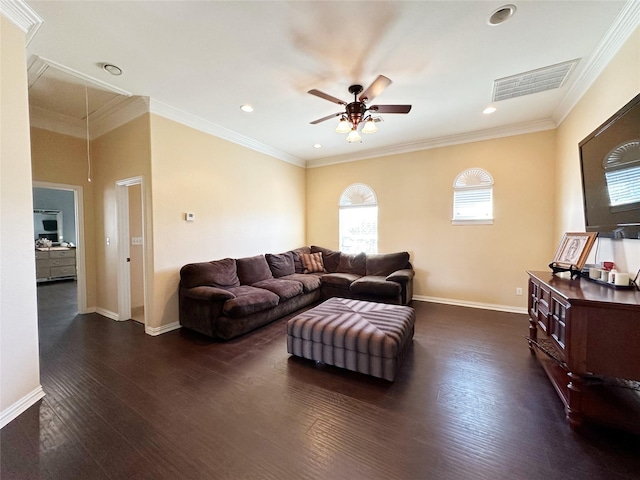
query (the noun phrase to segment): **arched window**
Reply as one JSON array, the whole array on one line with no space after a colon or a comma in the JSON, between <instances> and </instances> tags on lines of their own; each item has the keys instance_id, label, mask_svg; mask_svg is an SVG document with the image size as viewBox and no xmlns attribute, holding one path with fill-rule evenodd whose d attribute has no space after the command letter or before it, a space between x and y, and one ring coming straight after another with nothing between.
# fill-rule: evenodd
<instances>
[{"instance_id":1,"label":"arched window","mask_svg":"<svg viewBox=\"0 0 640 480\"><path fill-rule=\"evenodd\" d=\"M340 197L339 206L339 249L344 252L351 253L365 252L370 253L377 253L377 225L378 207L375 193L369 186L362 184L354 184L347 187Z\"/></svg>"},{"instance_id":2,"label":"arched window","mask_svg":"<svg viewBox=\"0 0 640 480\"><path fill-rule=\"evenodd\" d=\"M493 179L489 173L484 170L477 168L472 168L464 171L459 174L454 181L453 216L452 224L493 224Z\"/></svg>"}]
</instances>

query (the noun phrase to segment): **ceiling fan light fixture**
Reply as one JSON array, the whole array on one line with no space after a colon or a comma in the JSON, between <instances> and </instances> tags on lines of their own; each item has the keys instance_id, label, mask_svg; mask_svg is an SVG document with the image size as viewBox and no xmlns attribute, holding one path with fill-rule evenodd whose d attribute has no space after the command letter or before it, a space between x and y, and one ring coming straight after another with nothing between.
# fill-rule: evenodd
<instances>
[{"instance_id":1,"label":"ceiling fan light fixture","mask_svg":"<svg viewBox=\"0 0 640 480\"><path fill-rule=\"evenodd\" d=\"M349 143L353 143L361 141L361 137L358 133L356 129L354 127L349 133L346 138L346 139Z\"/></svg>"},{"instance_id":2,"label":"ceiling fan light fixture","mask_svg":"<svg viewBox=\"0 0 640 480\"><path fill-rule=\"evenodd\" d=\"M378 129L372 117L369 117L365 123L365 124L362 130L362 133L367 134L372 134L378 131Z\"/></svg>"},{"instance_id":3,"label":"ceiling fan light fixture","mask_svg":"<svg viewBox=\"0 0 640 480\"><path fill-rule=\"evenodd\" d=\"M335 131L338 133L348 133L346 138L349 143L360 142L362 138L360 133L368 134L375 133L378 129L374 122L382 121L380 117L373 117L367 113L406 114L411 110L411 105L375 105L367 106L367 103L380 94L386 87L392 83L390 79L380 74L367 89L363 89L362 85L356 84L350 86L349 91L354 97L353 101L349 103L315 89L309 90L308 93L344 107L344 111L325 116L309 123L314 125L336 117L341 117Z\"/></svg>"},{"instance_id":4,"label":"ceiling fan light fixture","mask_svg":"<svg viewBox=\"0 0 640 480\"><path fill-rule=\"evenodd\" d=\"M349 132L352 131L352 127L350 123L347 120L345 116L342 116L335 130L336 133L344 134Z\"/></svg>"}]
</instances>

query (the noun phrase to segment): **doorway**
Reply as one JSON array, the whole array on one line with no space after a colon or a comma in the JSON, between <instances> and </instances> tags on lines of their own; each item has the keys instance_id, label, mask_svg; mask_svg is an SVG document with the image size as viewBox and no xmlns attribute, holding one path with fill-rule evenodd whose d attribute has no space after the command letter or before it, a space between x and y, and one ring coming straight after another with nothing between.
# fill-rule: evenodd
<instances>
[{"instance_id":1,"label":"doorway","mask_svg":"<svg viewBox=\"0 0 640 480\"><path fill-rule=\"evenodd\" d=\"M118 320L127 320L131 319L146 326L145 313L145 246L144 223L144 185L142 176L116 181L116 188L118 244Z\"/></svg>"},{"instance_id":2,"label":"doorway","mask_svg":"<svg viewBox=\"0 0 640 480\"><path fill-rule=\"evenodd\" d=\"M67 214L62 216L65 224L60 230L64 232L63 239L75 246L76 284L77 311L82 314L90 313L87 308L86 289L85 250L84 236L83 187L81 186L34 181L32 185L34 190L34 208L52 208L58 206L55 210L63 211L67 210ZM72 197L67 208L64 204ZM55 205L50 202L62 202Z\"/></svg>"}]
</instances>

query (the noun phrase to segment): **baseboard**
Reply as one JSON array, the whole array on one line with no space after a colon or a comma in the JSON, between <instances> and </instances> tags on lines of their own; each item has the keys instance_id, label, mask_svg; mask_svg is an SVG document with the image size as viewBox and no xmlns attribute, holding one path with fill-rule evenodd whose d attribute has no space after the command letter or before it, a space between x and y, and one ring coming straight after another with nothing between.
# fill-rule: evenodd
<instances>
[{"instance_id":1,"label":"baseboard","mask_svg":"<svg viewBox=\"0 0 640 480\"><path fill-rule=\"evenodd\" d=\"M45 396L45 392L40 385L38 387L8 408L0 413L0 428L2 428L16 418L34 404Z\"/></svg>"},{"instance_id":2,"label":"baseboard","mask_svg":"<svg viewBox=\"0 0 640 480\"><path fill-rule=\"evenodd\" d=\"M95 312L110 319L118 321L120 320L119 315L116 313L100 307L95 307Z\"/></svg>"},{"instance_id":3,"label":"baseboard","mask_svg":"<svg viewBox=\"0 0 640 480\"><path fill-rule=\"evenodd\" d=\"M473 308L497 311L505 312L509 313L526 314L528 313L526 308L504 305L490 304L460 300L426 296L418 295L414 295L412 299L414 300L427 302L436 303Z\"/></svg>"},{"instance_id":4,"label":"baseboard","mask_svg":"<svg viewBox=\"0 0 640 480\"><path fill-rule=\"evenodd\" d=\"M181 328L180 322L173 322L173 323L165 325L158 327L153 327L145 326L145 333L152 336L156 336L171 331Z\"/></svg>"},{"instance_id":5,"label":"baseboard","mask_svg":"<svg viewBox=\"0 0 640 480\"><path fill-rule=\"evenodd\" d=\"M78 312L81 314L88 314L95 313L97 312L97 308L95 307L87 307L84 311Z\"/></svg>"}]
</instances>

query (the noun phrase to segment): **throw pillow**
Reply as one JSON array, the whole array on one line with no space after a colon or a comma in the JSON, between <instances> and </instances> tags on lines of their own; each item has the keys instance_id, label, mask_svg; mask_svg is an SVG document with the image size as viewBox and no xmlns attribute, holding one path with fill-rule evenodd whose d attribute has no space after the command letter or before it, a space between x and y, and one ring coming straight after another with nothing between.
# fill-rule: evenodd
<instances>
[{"instance_id":1,"label":"throw pillow","mask_svg":"<svg viewBox=\"0 0 640 480\"><path fill-rule=\"evenodd\" d=\"M300 255L301 260L304 267L304 273L311 273L324 272L324 268L322 256L322 252L317 252L308 254L304 253Z\"/></svg>"},{"instance_id":2,"label":"throw pillow","mask_svg":"<svg viewBox=\"0 0 640 480\"><path fill-rule=\"evenodd\" d=\"M303 266L300 258L300 254L305 253L311 253L309 247L301 247L290 251L293 255L294 259L294 263L295 273L303 273L304 271L304 266Z\"/></svg>"},{"instance_id":3,"label":"throw pillow","mask_svg":"<svg viewBox=\"0 0 640 480\"><path fill-rule=\"evenodd\" d=\"M294 257L292 252L286 252L281 254L266 254L265 257L274 278L290 275L295 273Z\"/></svg>"},{"instance_id":4,"label":"throw pillow","mask_svg":"<svg viewBox=\"0 0 640 480\"><path fill-rule=\"evenodd\" d=\"M236 259L237 270L237 274L240 281L241 285L251 285L254 283L271 278L273 278L271 271L264 255L257 255L255 256Z\"/></svg>"},{"instance_id":5,"label":"throw pillow","mask_svg":"<svg viewBox=\"0 0 640 480\"><path fill-rule=\"evenodd\" d=\"M317 246L312 245L310 248L312 253L322 252L324 268L327 272L332 273L337 272L337 268L340 260L341 252Z\"/></svg>"}]
</instances>

